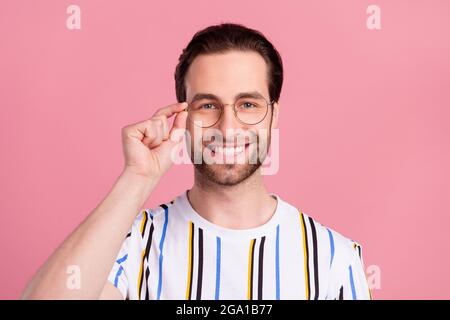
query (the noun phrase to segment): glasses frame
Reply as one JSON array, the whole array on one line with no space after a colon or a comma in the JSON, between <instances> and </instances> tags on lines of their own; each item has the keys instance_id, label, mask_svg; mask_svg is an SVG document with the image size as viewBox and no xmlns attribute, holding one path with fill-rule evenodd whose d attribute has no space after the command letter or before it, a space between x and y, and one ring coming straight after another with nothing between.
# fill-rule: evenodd
<instances>
[{"instance_id":1,"label":"glasses frame","mask_svg":"<svg viewBox=\"0 0 450 320\"><path fill-rule=\"evenodd\" d=\"M220 105L220 114L216 122L211 125L207 126L200 126L196 125L194 121L188 120L191 122L195 125L202 128L209 128L215 126L220 120L223 114L225 106L229 105L234 107L233 108L233 112L235 117L241 124L248 125L256 125L262 122L266 117L268 113L269 107L270 106L271 106L273 110L273 105L275 102L275 100L268 102L266 98L262 97L261 97L266 103L266 111L263 118L259 121L255 123L250 124L250 123L243 122L237 115L236 106L236 102L240 100L238 98L234 103L230 104L225 104L221 102L223 101L219 101ZM183 110L185 111L189 111L189 106L190 106L192 102L189 102L187 107ZM242 98L240 99L244 99L246 98ZM190 119L189 115L188 116Z\"/></svg>"}]
</instances>

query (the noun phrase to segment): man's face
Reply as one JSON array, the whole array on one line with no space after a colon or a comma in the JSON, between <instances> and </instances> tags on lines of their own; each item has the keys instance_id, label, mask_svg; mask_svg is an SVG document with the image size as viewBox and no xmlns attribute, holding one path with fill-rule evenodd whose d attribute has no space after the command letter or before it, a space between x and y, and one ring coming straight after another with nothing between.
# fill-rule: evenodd
<instances>
[{"instance_id":1,"label":"man's face","mask_svg":"<svg viewBox=\"0 0 450 320\"><path fill-rule=\"evenodd\" d=\"M188 145L190 152L191 159L199 173L209 180L220 185L236 185L250 176L262 165L270 143L270 128L277 128L279 104L275 103L273 107L268 106L268 110L263 120L256 124L249 124L243 123L236 118L232 105L235 101L236 94L245 93L259 93L269 103L270 99L268 90L267 65L263 58L256 52L230 51L226 53L197 56L190 66L185 79L187 102L190 103L194 97L200 94L211 94L217 97L224 106L219 120L214 125L204 128L195 125L190 115L187 122L187 128L190 138ZM204 105L204 108L211 110L211 105Z\"/></svg>"}]
</instances>

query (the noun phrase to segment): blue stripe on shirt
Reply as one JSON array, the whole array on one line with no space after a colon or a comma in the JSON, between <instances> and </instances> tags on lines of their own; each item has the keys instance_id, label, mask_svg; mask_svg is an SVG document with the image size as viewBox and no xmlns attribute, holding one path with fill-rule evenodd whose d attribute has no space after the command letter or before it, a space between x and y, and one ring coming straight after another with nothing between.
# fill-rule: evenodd
<instances>
[{"instance_id":1,"label":"blue stripe on shirt","mask_svg":"<svg viewBox=\"0 0 450 320\"><path fill-rule=\"evenodd\" d=\"M163 247L167 228L168 220L168 207L164 205L165 214L165 218L162 235L159 246L160 255L159 256L159 276L158 283L157 296L157 300L160 300L161 291L162 287L162 276L163 256Z\"/></svg>"},{"instance_id":2,"label":"blue stripe on shirt","mask_svg":"<svg viewBox=\"0 0 450 320\"><path fill-rule=\"evenodd\" d=\"M280 300L280 277L279 258L279 241L280 227L281 226L277 225L276 232L276 276L276 300Z\"/></svg>"},{"instance_id":3,"label":"blue stripe on shirt","mask_svg":"<svg viewBox=\"0 0 450 320\"><path fill-rule=\"evenodd\" d=\"M219 299L220 283L220 278L221 258L221 239L220 237L216 237L216 280L215 295L215 299L217 300Z\"/></svg>"},{"instance_id":4,"label":"blue stripe on shirt","mask_svg":"<svg viewBox=\"0 0 450 320\"><path fill-rule=\"evenodd\" d=\"M332 233L328 228L327 230L329 235L330 245L331 254L330 265L330 269L332 264L334 258L334 254L335 250L334 245L334 241Z\"/></svg>"},{"instance_id":5,"label":"blue stripe on shirt","mask_svg":"<svg viewBox=\"0 0 450 320\"><path fill-rule=\"evenodd\" d=\"M352 293L352 299L355 300L356 300L356 295L354 283L353 276L352 268L353 267L349 266L349 272L350 282Z\"/></svg>"}]
</instances>

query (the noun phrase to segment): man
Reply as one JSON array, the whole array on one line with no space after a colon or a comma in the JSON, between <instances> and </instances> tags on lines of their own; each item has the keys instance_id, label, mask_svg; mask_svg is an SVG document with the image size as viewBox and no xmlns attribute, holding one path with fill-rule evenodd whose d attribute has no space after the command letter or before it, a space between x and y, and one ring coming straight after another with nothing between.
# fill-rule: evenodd
<instances>
[{"instance_id":1,"label":"man","mask_svg":"<svg viewBox=\"0 0 450 320\"><path fill-rule=\"evenodd\" d=\"M151 119L125 127L122 132L125 161L124 169L111 191L99 205L56 251L38 272L24 292L24 298L141 299L369 299L370 294L365 277L360 245L325 227L278 196L267 191L262 179L261 166L270 144L271 131L277 128L280 109L279 100L283 78L282 59L273 46L261 33L238 24L222 24L204 29L196 34L181 55L175 76L178 103L159 109ZM195 169L195 182L191 189L157 208L140 210L143 204L174 161L174 150L182 144L179 131L185 132L187 148ZM70 265L79 266L83 281L79 290L68 290L66 269ZM176 116L171 129L167 119Z\"/></svg>"}]
</instances>

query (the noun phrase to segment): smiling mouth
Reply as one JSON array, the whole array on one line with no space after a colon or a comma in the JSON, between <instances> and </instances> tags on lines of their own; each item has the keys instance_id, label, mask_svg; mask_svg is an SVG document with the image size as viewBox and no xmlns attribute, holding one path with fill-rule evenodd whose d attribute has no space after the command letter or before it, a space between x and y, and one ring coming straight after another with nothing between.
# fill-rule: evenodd
<instances>
[{"instance_id":1,"label":"smiling mouth","mask_svg":"<svg viewBox=\"0 0 450 320\"><path fill-rule=\"evenodd\" d=\"M246 144L238 146L233 146L227 147L216 145L212 145L210 144L206 146L209 149L215 154L222 154L228 156L238 155L239 154L243 152L249 145L249 143Z\"/></svg>"}]
</instances>

